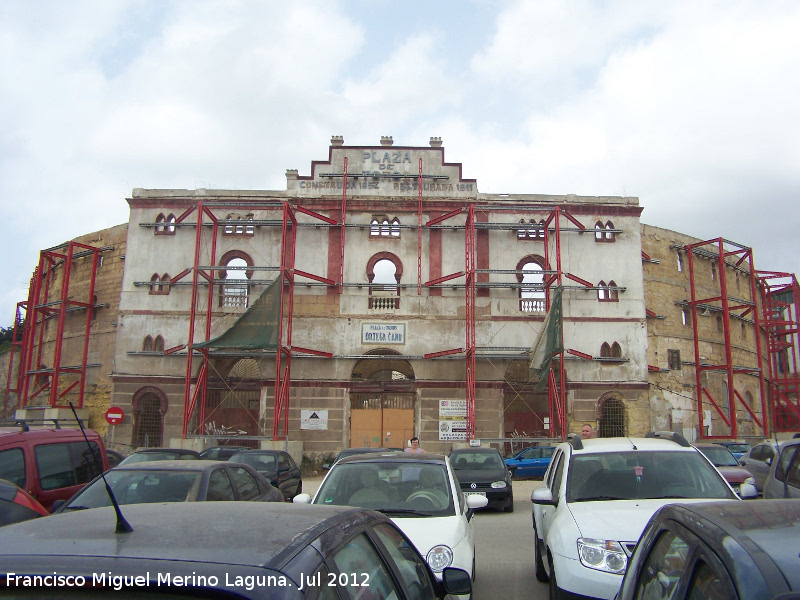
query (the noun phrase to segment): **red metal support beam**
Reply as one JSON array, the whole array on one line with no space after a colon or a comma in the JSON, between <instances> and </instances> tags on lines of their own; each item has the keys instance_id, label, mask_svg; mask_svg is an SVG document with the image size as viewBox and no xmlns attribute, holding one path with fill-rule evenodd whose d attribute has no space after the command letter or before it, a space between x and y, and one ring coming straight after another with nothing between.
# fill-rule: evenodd
<instances>
[{"instance_id":1,"label":"red metal support beam","mask_svg":"<svg viewBox=\"0 0 800 600\"><path fill-rule=\"evenodd\" d=\"M475 439L476 381L476 317L475 313L476 301L476 278L475 233L475 216L474 205L470 203L465 228L465 269L466 283L465 287L466 317L466 353L465 357L466 369L466 401L467 409L466 436L467 440Z\"/></svg>"}]
</instances>

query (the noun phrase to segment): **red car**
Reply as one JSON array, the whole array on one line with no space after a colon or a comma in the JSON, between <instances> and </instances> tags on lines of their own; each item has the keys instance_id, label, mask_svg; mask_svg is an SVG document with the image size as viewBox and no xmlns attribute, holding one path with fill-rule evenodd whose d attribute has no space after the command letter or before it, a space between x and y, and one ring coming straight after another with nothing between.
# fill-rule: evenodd
<instances>
[{"instance_id":1,"label":"red car","mask_svg":"<svg viewBox=\"0 0 800 600\"><path fill-rule=\"evenodd\" d=\"M37 501L23 490L14 484L4 479L0 479L0 526L6 525L39 517L49 515L49 512Z\"/></svg>"},{"instance_id":2,"label":"red car","mask_svg":"<svg viewBox=\"0 0 800 600\"><path fill-rule=\"evenodd\" d=\"M741 484L745 483L749 483L755 486L755 480L751 472L742 467L730 451L725 446L714 443L695 443L694 446L704 454L717 468L738 495Z\"/></svg>"}]
</instances>

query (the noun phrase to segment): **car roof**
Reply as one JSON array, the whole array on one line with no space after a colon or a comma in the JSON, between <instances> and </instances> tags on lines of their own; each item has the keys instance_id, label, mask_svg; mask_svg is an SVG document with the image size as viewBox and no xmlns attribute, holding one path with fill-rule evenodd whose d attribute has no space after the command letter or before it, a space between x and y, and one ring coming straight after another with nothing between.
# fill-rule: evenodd
<instances>
[{"instance_id":1,"label":"car roof","mask_svg":"<svg viewBox=\"0 0 800 600\"><path fill-rule=\"evenodd\" d=\"M213 460L164 460L162 461L148 461L144 462L120 464L112 469L113 471L132 470L147 470L160 471L167 470L186 471L190 470L195 471L202 471L207 468L212 467L217 467L232 464Z\"/></svg>"},{"instance_id":2,"label":"car roof","mask_svg":"<svg viewBox=\"0 0 800 600\"><path fill-rule=\"evenodd\" d=\"M172 448L162 447L160 448L145 448L137 450L132 454L145 453L161 453L190 454L200 454L192 449Z\"/></svg>"},{"instance_id":3,"label":"car roof","mask_svg":"<svg viewBox=\"0 0 800 600\"><path fill-rule=\"evenodd\" d=\"M93 558L103 557L190 561L280 568L289 559L324 531L339 524L348 527L371 520L387 520L371 511L350 507L253 502L199 502L187 507L186 503L134 504L121 506L122 513L133 529L131 533L115 534L116 517L112 506L52 515L38 524L33 521L0 528L0 564L4 557L47 556L75 556Z\"/></svg>"},{"instance_id":4,"label":"car roof","mask_svg":"<svg viewBox=\"0 0 800 600\"><path fill-rule=\"evenodd\" d=\"M455 449L450 452L450 457L454 454L471 454L494 453L500 453L497 449L489 447L472 447L470 448L463 448Z\"/></svg>"},{"instance_id":5,"label":"car roof","mask_svg":"<svg viewBox=\"0 0 800 600\"><path fill-rule=\"evenodd\" d=\"M718 553L728 553L730 546L725 540L729 537L733 537L758 561L759 550L771 558L778 566L794 590L800 590L800 570L798 566L797 542L800 537L800 499L788 500L761 500L742 502L721 501L704 503L680 504L665 507L662 511L682 522L686 521L688 515L699 517L716 525L726 534L719 539L707 535L708 529L699 524L692 529L699 530L700 536L706 543L716 543ZM751 543L757 545L757 550Z\"/></svg>"},{"instance_id":6,"label":"car roof","mask_svg":"<svg viewBox=\"0 0 800 600\"><path fill-rule=\"evenodd\" d=\"M390 461L401 462L416 462L434 464L443 464L446 458L443 454L429 453L393 452L389 451L385 451L381 453L373 453L348 456L341 459L334 466L342 464L361 463L373 463Z\"/></svg>"},{"instance_id":7,"label":"car roof","mask_svg":"<svg viewBox=\"0 0 800 600\"><path fill-rule=\"evenodd\" d=\"M572 453L579 454L609 453L635 450L643 451L654 451L658 450L688 452L697 452L690 446L686 447L668 439L656 438L614 437L610 438L596 438L581 440L582 449L576 449L568 442L562 443L560 447L572 448Z\"/></svg>"}]
</instances>

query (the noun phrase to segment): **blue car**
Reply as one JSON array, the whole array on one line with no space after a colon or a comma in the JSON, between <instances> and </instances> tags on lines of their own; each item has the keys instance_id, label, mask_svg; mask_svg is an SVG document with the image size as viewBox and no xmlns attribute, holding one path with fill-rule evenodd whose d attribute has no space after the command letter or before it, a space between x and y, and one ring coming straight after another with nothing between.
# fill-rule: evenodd
<instances>
[{"instance_id":1,"label":"blue car","mask_svg":"<svg viewBox=\"0 0 800 600\"><path fill-rule=\"evenodd\" d=\"M717 443L726 447L733 455L738 461L740 459L751 450L751 445L745 442L727 441L722 441Z\"/></svg>"},{"instance_id":2,"label":"blue car","mask_svg":"<svg viewBox=\"0 0 800 600\"><path fill-rule=\"evenodd\" d=\"M543 477L550 464L551 459L556 448L555 446L537 446L524 449L512 457L504 459L506 464L515 477Z\"/></svg>"}]
</instances>

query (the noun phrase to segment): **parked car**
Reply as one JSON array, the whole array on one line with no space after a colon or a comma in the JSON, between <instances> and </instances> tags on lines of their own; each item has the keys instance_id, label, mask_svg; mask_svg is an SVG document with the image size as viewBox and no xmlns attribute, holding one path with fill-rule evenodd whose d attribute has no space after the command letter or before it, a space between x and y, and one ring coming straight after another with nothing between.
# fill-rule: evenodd
<instances>
[{"instance_id":1,"label":"parked car","mask_svg":"<svg viewBox=\"0 0 800 600\"><path fill-rule=\"evenodd\" d=\"M789 498L800 498L800 439L794 439L783 444L779 458L774 461L765 480L763 495L764 499Z\"/></svg>"},{"instance_id":2,"label":"parked car","mask_svg":"<svg viewBox=\"0 0 800 600\"><path fill-rule=\"evenodd\" d=\"M756 487L759 493L763 493L764 485L768 474L775 456L779 453L785 442L777 443L774 441L766 441L755 446L745 455L739 461L741 465L751 472L756 481Z\"/></svg>"},{"instance_id":3,"label":"parked car","mask_svg":"<svg viewBox=\"0 0 800 600\"><path fill-rule=\"evenodd\" d=\"M715 443L702 443L698 442L693 445L704 454L720 472L738 495L741 484L746 483L755 486L755 480L750 472L740 465L736 459L726 447Z\"/></svg>"},{"instance_id":4,"label":"parked car","mask_svg":"<svg viewBox=\"0 0 800 600\"><path fill-rule=\"evenodd\" d=\"M736 441L720 441L715 443L717 443L726 447L737 460L738 460L744 455L748 453L752 448L750 444L746 442Z\"/></svg>"},{"instance_id":5,"label":"parked car","mask_svg":"<svg viewBox=\"0 0 800 600\"><path fill-rule=\"evenodd\" d=\"M497 450L493 448L477 448L454 449L448 456L453 467L461 489L465 495L475 495L486 496L489 507L500 508L506 512L513 512L514 506L513 491L511 473Z\"/></svg>"},{"instance_id":6,"label":"parked car","mask_svg":"<svg viewBox=\"0 0 800 600\"><path fill-rule=\"evenodd\" d=\"M680 435L670 432L657 432L642 438L606 438L582 440L576 436L558 446L544 480L544 486L532 491L535 574L539 581L550 583L550 598L577 597L612 599L619 589L630 556L649 519L657 509L667 504L690 499L699 501L722 500L739 501L739 497L722 476L703 455ZM742 497L754 497L758 494L753 486L744 483L739 490Z\"/></svg>"},{"instance_id":7,"label":"parked car","mask_svg":"<svg viewBox=\"0 0 800 600\"><path fill-rule=\"evenodd\" d=\"M26 492L13 483L6 480L0 479L0 526L3 526L43 516L51 514L42 505Z\"/></svg>"},{"instance_id":8,"label":"parked car","mask_svg":"<svg viewBox=\"0 0 800 600\"><path fill-rule=\"evenodd\" d=\"M194 450L174 448L146 448L134 452L122 460L119 464L133 464L145 462L169 460L200 460L200 454Z\"/></svg>"},{"instance_id":9,"label":"parked car","mask_svg":"<svg viewBox=\"0 0 800 600\"><path fill-rule=\"evenodd\" d=\"M800 598L800 570L798 566L798 541L800 537L800 499L752 502L722 502L668 505L658 510L650 520L634 552L617 598L623 600L666 598L672 600L717 599L765 600L779 598L787 600Z\"/></svg>"},{"instance_id":10,"label":"parked car","mask_svg":"<svg viewBox=\"0 0 800 600\"><path fill-rule=\"evenodd\" d=\"M323 470L327 470L331 468L331 466L343 458L348 456L352 456L360 454L373 453L382 453L395 450L377 447L360 447L358 448L347 448L340 451L334 459L333 463L326 463L322 465Z\"/></svg>"},{"instance_id":11,"label":"parked car","mask_svg":"<svg viewBox=\"0 0 800 600\"><path fill-rule=\"evenodd\" d=\"M462 570L447 567L443 572L443 583L439 583L411 542L386 516L357 508L325 506L292 506L281 503L228 502L221 504L200 503L187 510L184 504L123 506L122 511L133 532L115 533L115 510L111 507L53 516L0 528L0 554L5 588L16 588L30 598L53 591L52 597L97 600L109 598L219 598L245 600L320 600L336 598L390 598L400 600L432 600L450 594L470 594L470 576ZM23 587L26 577L44 582L41 587ZM44 589L54 575L65 577L59 588L57 582Z\"/></svg>"},{"instance_id":12,"label":"parked car","mask_svg":"<svg viewBox=\"0 0 800 600\"><path fill-rule=\"evenodd\" d=\"M556 446L535 446L526 448L515 454L505 459L505 463L511 471L513 476L517 478L529 477L538 478L543 477L549 465Z\"/></svg>"},{"instance_id":13,"label":"parked car","mask_svg":"<svg viewBox=\"0 0 800 600\"><path fill-rule=\"evenodd\" d=\"M300 469L288 452L279 450L247 450L234 455L228 460L249 465L269 480L272 485L280 490L286 500L290 500L302 492L302 477Z\"/></svg>"},{"instance_id":14,"label":"parked car","mask_svg":"<svg viewBox=\"0 0 800 600\"><path fill-rule=\"evenodd\" d=\"M243 451L253 449L249 446L231 445L224 445L222 446L216 446L208 448L199 453L202 460L227 460L233 455Z\"/></svg>"},{"instance_id":15,"label":"parked car","mask_svg":"<svg viewBox=\"0 0 800 600\"><path fill-rule=\"evenodd\" d=\"M384 452L345 457L333 465L323 481L313 499L307 494L298 495L293 502L329 505L348 505L374 509L388 515L415 545L440 581L446 567L454 566L467 571L473 578L475 571L475 540L472 519L475 510L486 506L488 500L482 496L464 496L460 489L454 472L447 457L441 454Z\"/></svg>"},{"instance_id":16,"label":"parked car","mask_svg":"<svg viewBox=\"0 0 800 600\"><path fill-rule=\"evenodd\" d=\"M85 429L86 439L81 429L53 428L32 429L26 421L21 420L0 425L0 479L8 480L23 489L49 511L55 500L66 500L103 471L110 467L102 437L96 431ZM90 441L87 447L86 437Z\"/></svg>"},{"instance_id":17,"label":"parked car","mask_svg":"<svg viewBox=\"0 0 800 600\"><path fill-rule=\"evenodd\" d=\"M109 468L112 468L118 465L125 459L124 455L114 450L106 449L106 451L108 458Z\"/></svg>"},{"instance_id":18,"label":"parked car","mask_svg":"<svg viewBox=\"0 0 800 600\"><path fill-rule=\"evenodd\" d=\"M120 505L146 503L176 502L229 501L239 500L250 501L284 502L283 495L252 467L237 463L193 460L189 461L175 460L171 461L157 461L120 465L105 473L105 479L98 477L55 511L59 513L108 506L112 504L105 486L107 481Z\"/></svg>"}]
</instances>

